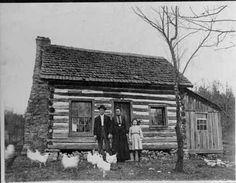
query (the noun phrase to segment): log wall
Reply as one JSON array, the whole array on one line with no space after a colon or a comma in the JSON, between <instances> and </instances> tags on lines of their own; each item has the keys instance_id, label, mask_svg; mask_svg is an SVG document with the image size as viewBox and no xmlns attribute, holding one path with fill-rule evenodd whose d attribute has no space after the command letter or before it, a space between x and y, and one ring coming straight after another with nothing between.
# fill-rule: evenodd
<instances>
[{"instance_id":1,"label":"log wall","mask_svg":"<svg viewBox=\"0 0 236 183\"><path fill-rule=\"evenodd\" d=\"M48 148L71 149L90 149L96 147L96 144L94 140L92 135L85 137L69 137L69 104L70 100L77 99L90 99L94 100L94 114L93 118L100 114L97 108L99 105L103 104L108 108L104 113L112 117L113 111L113 107L112 109L114 99L119 99L132 102L131 103L132 112L131 116L142 120L141 126L144 134L143 145L145 149L162 149L175 148L177 147L175 129L176 119L175 115L176 109L175 98L174 94L171 90L167 90L164 93L163 90L141 90L128 90L112 88L96 88L92 89L84 88L76 88L72 89L66 88L61 88L61 86L55 86L55 88L51 98L52 102L52 106L55 110L50 113L52 120L51 119L52 127L52 137L48 140L52 143L49 143ZM163 128L149 129L149 104L164 104L167 108L167 127Z\"/></svg>"}]
</instances>

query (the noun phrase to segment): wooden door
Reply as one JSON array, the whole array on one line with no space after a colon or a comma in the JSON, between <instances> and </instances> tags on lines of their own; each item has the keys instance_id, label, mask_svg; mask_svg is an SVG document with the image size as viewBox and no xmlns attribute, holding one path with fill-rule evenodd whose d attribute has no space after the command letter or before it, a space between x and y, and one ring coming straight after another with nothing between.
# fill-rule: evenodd
<instances>
[{"instance_id":1,"label":"wooden door","mask_svg":"<svg viewBox=\"0 0 236 183\"><path fill-rule=\"evenodd\" d=\"M115 115L115 110L117 107L121 109L121 116L122 114L125 118L127 125L130 126L131 120L131 115L130 106L130 102L123 102L118 101L114 102L114 108L113 110Z\"/></svg>"},{"instance_id":2,"label":"wooden door","mask_svg":"<svg viewBox=\"0 0 236 183\"><path fill-rule=\"evenodd\" d=\"M221 130L219 114L214 112L205 113L201 112L195 112L191 111L193 112L188 112L187 116L188 120L188 128L187 128L189 131L187 136L188 140L188 147L190 152L203 153L214 153L221 152L222 150Z\"/></svg>"}]
</instances>

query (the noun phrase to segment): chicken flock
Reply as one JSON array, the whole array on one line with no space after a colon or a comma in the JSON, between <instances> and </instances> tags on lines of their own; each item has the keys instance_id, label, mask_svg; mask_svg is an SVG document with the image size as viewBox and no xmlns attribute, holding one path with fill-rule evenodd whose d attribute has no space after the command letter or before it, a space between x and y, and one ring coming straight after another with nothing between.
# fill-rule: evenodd
<instances>
[{"instance_id":1,"label":"chicken flock","mask_svg":"<svg viewBox=\"0 0 236 183\"><path fill-rule=\"evenodd\" d=\"M102 173L103 177L107 176L107 172L111 170L111 164L116 164L117 162L117 154L111 155L110 154L106 152L105 160L104 160L102 155L97 152L98 151L93 150L92 152L89 151L86 156L87 162L89 163L95 168L97 167ZM50 154L49 152L43 153L43 154L39 152L40 151L36 149L35 151L30 150L30 148L27 148L27 152L26 154L27 158L31 161L31 166L33 162L39 163L40 169L42 165L42 163L45 167ZM64 153L60 153L62 157L61 160L62 167L64 168L63 170L69 169L70 168L74 168L78 169L78 165L80 160L79 155L70 154ZM15 149L14 145L10 144L6 147L5 152L5 160L7 160L15 156Z\"/></svg>"}]
</instances>

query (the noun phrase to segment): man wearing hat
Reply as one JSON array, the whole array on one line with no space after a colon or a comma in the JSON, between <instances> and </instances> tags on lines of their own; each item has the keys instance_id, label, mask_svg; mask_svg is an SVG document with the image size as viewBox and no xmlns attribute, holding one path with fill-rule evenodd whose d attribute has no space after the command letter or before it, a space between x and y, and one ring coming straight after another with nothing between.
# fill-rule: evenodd
<instances>
[{"instance_id":1,"label":"man wearing hat","mask_svg":"<svg viewBox=\"0 0 236 183\"><path fill-rule=\"evenodd\" d=\"M110 148L109 139L107 138L111 138L111 121L110 117L104 114L106 109L107 108L103 105L101 105L98 107L99 111L100 115L99 115L95 118L94 127L94 137L98 142L98 150L100 154L104 154L103 147L103 143L105 143L105 148L106 152L110 153Z\"/></svg>"}]
</instances>

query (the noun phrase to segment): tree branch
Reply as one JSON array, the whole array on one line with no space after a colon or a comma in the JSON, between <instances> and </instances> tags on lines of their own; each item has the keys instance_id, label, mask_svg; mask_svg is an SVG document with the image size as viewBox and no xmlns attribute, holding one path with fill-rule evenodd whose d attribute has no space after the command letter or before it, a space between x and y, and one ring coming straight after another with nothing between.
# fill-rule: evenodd
<instances>
[{"instance_id":1,"label":"tree branch","mask_svg":"<svg viewBox=\"0 0 236 183\"><path fill-rule=\"evenodd\" d=\"M179 43L192 34L194 34L198 32L200 30L196 30L196 31L191 32L179 39L173 46L174 49Z\"/></svg>"},{"instance_id":2,"label":"tree branch","mask_svg":"<svg viewBox=\"0 0 236 183\"><path fill-rule=\"evenodd\" d=\"M192 59L202 46L206 40L207 40L211 33L211 31L209 31L207 35L205 37L200 43L196 49L190 57L187 62L182 73L183 75L188 65ZM212 28L212 25L211 26Z\"/></svg>"},{"instance_id":3,"label":"tree branch","mask_svg":"<svg viewBox=\"0 0 236 183\"><path fill-rule=\"evenodd\" d=\"M197 15L196 17L196 15L192 16L180 16L180 18L194 19L203 18L209 17L215 15L217 15L227 7L227 5L223 5L225 6L220 6L219 8L211 10L205 10L201 15ZM213 13L209 13L209 11L213 11Z\"/></svg>"},{"instance_id":4,"label":"tree branch","mask_svg":"<svg viewBox=\"0 0 236 183\"><path fill-rule=\"evenodd\" d=\"M174 35L170 40L171 45L173 41L177 38L178 32L178 17L177 19L178 12L178 8L176 5L175 12L175 23L174 28L175 26L175 33Z\"/></svg>"}]
</instances>

